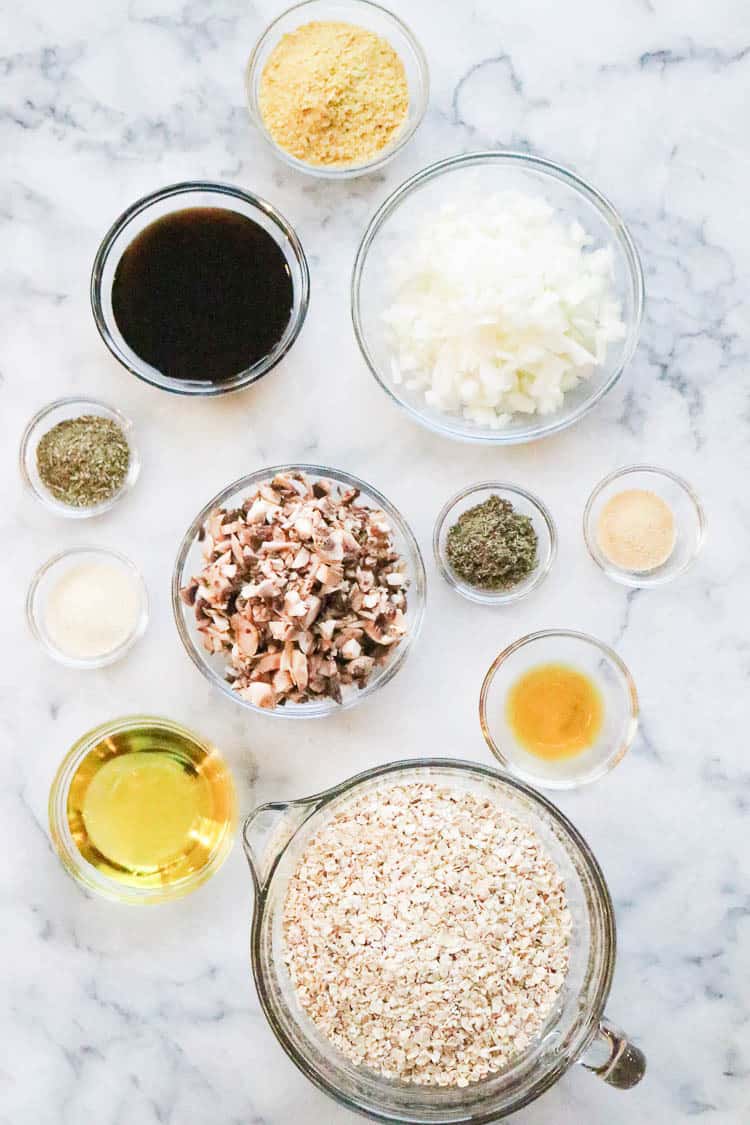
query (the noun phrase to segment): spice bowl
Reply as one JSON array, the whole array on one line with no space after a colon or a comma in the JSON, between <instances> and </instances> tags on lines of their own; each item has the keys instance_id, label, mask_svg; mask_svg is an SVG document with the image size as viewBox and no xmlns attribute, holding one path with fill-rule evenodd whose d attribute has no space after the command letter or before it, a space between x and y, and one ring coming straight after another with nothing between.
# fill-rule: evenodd
<instances>
[{"instance_id":1,"label":"spice bowl","mask_svg":"<svg viewBox=\"0 0 750 1125\"><path fill-rule=\"evenodd\" d=\"M135 441L133 422L118 410L96 399L67 397L51 402L36 413L28 423L22 436L19 453L19 469L25 485L41 504L56 515L76 519L90 518L107 512L131 490L138 478L141 466L140 455ZM105 501L87 507L68 504L56 498L45 485L40 475L37 463L37 450L42 437L60 423L87 415L105 418L115 423L122 431L128 444L130 455L126 476L120 488Z\"/></svg>"},{"instance_id":2,"label":"spice bowl","mask_svg":"<svg viewBox=\"0 0 750 1125\"><path fill-rule=\"evenodd\" d=\"M449 500L442 508L436 520L433 533L433 551L439 571L452 588L467 599L483 605L498 606L510 605L528 595L541 584L551 569L557 551L557 534L551 515L541 500L521 487L507 483L487 481L463 489ZM472 585L457 573L449 561L447 550L448 533L463 513L483 503L491 496L497 496L511 503L515 512L530 519L537 538L537 558L534 568L515 585L508 589L497 590L485 589Z\"/></svg>"},{"instance_id":3,"label":"spice bowl","mask_svg":"<svg viewBox=\"0 0 750 1125\"><path fill-rule=\"evenodd\" d=\"M417 541L407 522L394 505L372 486L346 472L328 467L306 464L284 464L261 469L233 482L210 500L197 515L185 534L179 549L172 577L172 607L178 634L189 658L207 680L234 703L247 710L273 718L299 719L324 718L363 702L390 681L402 667L418 638L424 614L426 594L426 579L424 565ZM227 680L228 662L225 652L210 653L205 649L196 618L196 606L182 601L181 592L193 577L201 574L206 521L216 508L239 509L254 491L277 475L296 472L304 473L312 480L328 480L347 490L355 490L356 502L384 512L392 530L393 548L404 561L404 572L408 581L404 614L405 634L386 660L376 665L369 679L359 688L352 682L343 687L340 701L321 695L304 702L287 701L274 707L264 707L240 695Z\"/></svg>"},{"instance_id":4,"label":"spice bowl","mask_svg":"<svg viewBox=\"0 0 750 1125\"><path fill-rule=\"evenodd\" d=\"M90 287L91 306L98 331L107 347L118 362L139 379L159 388L177 394L201 396L214 396L242 389L257 381L281 361L297 339L305 320L309 299L309 272L305 253L294 229L275 207L260 197L231 185L207 181L188 181L167 186L138 200L119 216L103 238L93 263ZM113 308L113 289L119 264L134 241L152 224L165 217L199 209L212 209L236 214L252 221L276 243L282 254L292 290L289 318L281 336L268 352L251 364L219 381L200 378L178 378L164 372L144 360L131 348L119 328Z\"/></svg>"},{"instance_id":5,"label":"spice bowl","mask_svg":"<svg viewBox=\"0 0 750 1125\"><path fill-rule=\"evenodd\" d=\"M80 669L95 669L110 665L123 658L145 631L149 618L149 599L144 579L133 562L117 552L93 547L75 547L53 556L36 573L30 585L26 600L26 614L29 625L37 640L52 658L68 667ZM51 597L61 581L76 569L90 564L102 564L120 569L132 585L134 608L131 625L121 639L111 648L96 656L82 657L67 653L51 631L47 618Z\"/></svg>"},{"instance_id":6,"label":"spice bowl","mask_svg":"<svg viewBox=\"0 0 750 1125\"><path fill-rule=\"evenodd\" d=\"M251 120L276 155L289 166L309 175L334 180L344 180L375 171L392 159L411 139L423 119L429 99L429 72L425 54L411 30L392 12L369 0L304 0L281 14L272 22L258 40L248 60L245 76L246 97ZM259 97L262 74L270 55L284 36L313 21L349 23L371 31L387 41L394 49L403 63L408 87L409 104L405 121L393 140L372 158L361 163L338 166L315 165L297 158L278 145L266 126L260 108Z\"/></svg>"},{"instance_id":7,"label":"spice bowl","mask_svg":"<svg viewBox=\"0 0 750 1125\"><path fill-rule=\"evenodd\" d=\"M625 664L613 650L597 639L584 633L566 630L544 630L524 636L507 647L496 657L485 676L480 692L479 715L482 732L489 749L501 765L532 786L554 789L571 789L597 780L616 766L623 758L632 744L637 730L639 707L635 684ZM601 707L601 723L590 746L569 757L543 758L527 750L517 737L509 721L508 706L510 692L523 676L535 669L549 665L562 666L586 677L598 694Z\"/></svg>"},{"instance_id":8,"label":"spice bowl","mask_svg":"<svg viewBox=\"0 0 750 1125\"><path fill-rule=\"evenodd\" d=\"M706 521L701 503L691 486L682 478L669 470L647 465L636 465L618 469L599 482L589 497L583 514L583 534L587 549L592 559L610 579L631 588L647 588L663 585L686 571L701 551L705 537ZM607 557L599 542L598 525L605 505L619 494L630 490L641 490L654 494L667 505L673 514L675 538L671 553L663 564L647 571L625 570Z\"/></svg>"}]
</instances>

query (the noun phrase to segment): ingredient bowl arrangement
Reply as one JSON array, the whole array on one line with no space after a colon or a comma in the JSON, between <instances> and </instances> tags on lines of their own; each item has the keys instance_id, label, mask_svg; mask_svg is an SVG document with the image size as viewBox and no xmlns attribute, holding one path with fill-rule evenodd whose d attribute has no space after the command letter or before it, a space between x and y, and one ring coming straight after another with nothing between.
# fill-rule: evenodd
<instances>
[{"instance_id":1,"label":"ingredient bowl arrangement","mask_svg":"<svg viewBox=\"0 0 750 1125\"><path fill-rule=\"evenodd\" d=\"M376 489L348 473L320 465L277 465L236 480L206 504L186 532L176 560L172 582L172 605L179 635L190 658L208 680L242 707L286 718L319 718L361 702L395 677L418 637L424 612L426 581L423 561L414 535L397 509ZM277 511L276 539L271 539L266 516ZM332 510L328 496L343 500L326 522L321 512ZM205 552L226 541L211 557L212 567L205 569ZM266 543L254 540L254 527L270 538ZM226 531L217 510L226 513L232 529ZM230 663L226 638L236 642ZM242 528L235 528L237 512L243 511ZM246 547L233 548L238 536L246 540ZM316 689L315 678L319 672L323 682ZM360 549L350 535L362 539ZM277 676L287 677L279 686Z\"/></svg>"},{"instance_id":2,"label":"ingredient bowl arrangement","mask_svg":"<svg viewBox=\"0 0 750 1125\"><path fill-rule=\"evenodd\" d=\"M407 180L378 209L364 234L355 260L351 295L354 330L367 366L383 390L412 418L437 433L466 441L495 444L526 443L564 429L586 414L615 384L633 355L639 337L644 293L642 272L636 247L621 217L600 193L569 170L545 160L516 152L480 152L439 161Z\"/></svg>"},{"instance_id":3,"label":"ingredient bowl arrangement","mask_svg":"<svg viewBox=\"0 0 750 1125\"><path fill-rule=\"evenodd\" d=\"M586 842L556 808L528 787L489 768L462 761L429 759L398 762L362 773L325 792L303 800L259 806L244 822L243 837L256 891L251 940L253 974L266 1017L283 1048L303 1073L340 1103L379 1120L441 1125L453 1122L489 1122L517 1111L552 1085L576 1061L587 1061L587 1052L601 1039L597 1060L589 1063L613 1085L627 1087L638 1081L646 1065L642 1054L609 1026L604 1017L615 962L615 932L612 905L603 876ZM416 785L434 786L470 795L512 817L536 837L563 878L570 916L569 961L562 990L541 1032L527 1050L508 1067L466 1087L430 1087L387 1077L354 1064L332 1044L303 1010L288 968L284 918L285 905L300 861L313 838L354 805L393 786Z\"/></svg>"}]
</instances>

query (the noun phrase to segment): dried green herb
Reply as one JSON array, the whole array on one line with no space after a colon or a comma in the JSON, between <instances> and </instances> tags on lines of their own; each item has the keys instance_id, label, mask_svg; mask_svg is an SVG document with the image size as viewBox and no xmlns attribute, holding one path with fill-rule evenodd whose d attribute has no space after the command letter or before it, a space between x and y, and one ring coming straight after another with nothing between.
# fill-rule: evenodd
<instances>
[{"instance_id":1,"label":"dried green herb","mask_svg":"<svg viewBox=\"0 0 750 1125\"><path fill-rule=\"evenodd\" d=\"M496 495L492 495L482 503L463 512L447 534L446 550L448 561L456 574L471 585L486 589L497 590L507 589L517 584L533 570L536 564L538 540L530 517L516 512L510 502Z\"/></svg>"},{"instance_id":2,"label":"dried green herb","mask_svg":"<svg viewBox=\"0 0 750 1125\"><path fill-rule=\"evenodd\" d=\"M130 451L127 440L120 426L109 418L93 415L63 420L43 435L38 444L36 454L37 467L42 483L57 500L75 507L90 507L110 499L123 485L128 472Z\"/></svg>"}]
</instances>

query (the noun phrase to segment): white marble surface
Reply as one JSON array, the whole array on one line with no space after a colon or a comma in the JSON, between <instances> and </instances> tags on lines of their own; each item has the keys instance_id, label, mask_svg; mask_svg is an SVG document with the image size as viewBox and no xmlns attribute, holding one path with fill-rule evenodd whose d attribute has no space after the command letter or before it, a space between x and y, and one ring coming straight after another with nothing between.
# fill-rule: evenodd
<instances>
[{"instance_id":1,"label":"white marble surface","mask_svg":"<svg viewBox=\"0 0 750 1125\"><path fill-rule=\"evenodd\" d=\"M2 695L0 902L4 968L0 1009L0 1121L9 1125L288 1125L342 1125L355 1119L312 1088L284 1056L260 1015L246 959L252 889L238 848L214 881L183 903L139 911L89 900L62 871L48 843L45 798L58 761L78 734L109 716L140 710L168 714L214 737L236 770L244 810L262 799L300 796L375 763L430 752L489 761L475 715L480 679L499 647L527 630L557 624L590 630L617 646L636 677L644 710L641 734L627 761L594 788L559 799L600 857L616 903L621 947L609 1011L647 1051L651 1067L641 1087L624 1095L577 1069L518 1118L533 1125L700 1121L738 1124L750 1115L750 909L748 863L750 776L743 737L749 666L746 561L750 543L746 316L750 251L747 209L750 10L744 0L573 0L559 7L540 0L453 4L406 0L398 6L424 43L434 76L430 111L416 139L385 174L339 186L300 177L278 164L253 133L243 105L242 66L251 43L279 6L266 0L73 0L66 4L5 2L0 65L0 228L3 583L8 601ZM631 368L607 400L575 429L542 444L501 452L449 444L403 418L370 379L354 343L348 312L348 277L358 238L372 210L397 183L432 159L475 147L520 146L569 164L609 194L631 224L643 256L649 292L642 341ZM179 647L168 604L168 582L179 537L199 506L231 478L285 458L315 459L352 470L383 489L410 519L427 555L433 517L448 493L476 479L499 475L524 483L547 499L560 528L561 548L555 570L538 594L510 612L494 613L461 601L439 581L429 557L429 615L416 654L380 698L324 723L294 724L248 716L209 689ZM88 307L89 270L100 236L135 197L170 182L199 176L231 181L267 196L295 223L311 261L312 303L304 332L286 362L256 389L219 401L187 401L152 390L120 369L98 338ZM589 564L579 531L583 502L596 479L615 466L645 459L665 464L693 480L709 511L710 542L694 571L661 591L627 594ZM53 550L83 541L121 548L143 567L153 596L153 625L125 664L80 675L52 664L26 632L22 598L31 573ZM75 392L94 393L125 409L137 422L144 462L141 482L122 507L97 522L56 521L22 491L14 462L25 419L47 399Z\"/></svg>"}]
</instances>

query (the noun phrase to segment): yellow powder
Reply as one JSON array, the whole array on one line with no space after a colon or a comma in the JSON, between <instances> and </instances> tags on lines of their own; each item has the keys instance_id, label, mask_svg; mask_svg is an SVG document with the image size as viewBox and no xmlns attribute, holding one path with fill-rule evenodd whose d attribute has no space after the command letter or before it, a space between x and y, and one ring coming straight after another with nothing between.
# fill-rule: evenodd
<instances>
[{"instance_id":1,"label":"yellow powder","mask_svg":"<svg viewBox=\"0 0 750 1125\"><path fill-rule=\"evenodd\" d=\"M600 549L609 561L620 568L635 572L643 572L652 570L666 562L673 550L676 536L673 512L664 500L651 491L632 489L617 494L607 501L600 514L597 527L597 538Z\"/></svg>"},{"instance_id":2,"label":"yellow powder","mask_svg":"<svg viewBox=\"0 0 750 1125\"><path fill-rule=\"evenodd\" d=\"M389 43L371 31L348 23L313 21L282 37L265 64L260 83L259 104L264 124L279 147L300 160L313 165L340 166L364 163L376 156L395 137L406 117L409 103L408 86L403 62Z\"/></svg>"}]
</instances>

